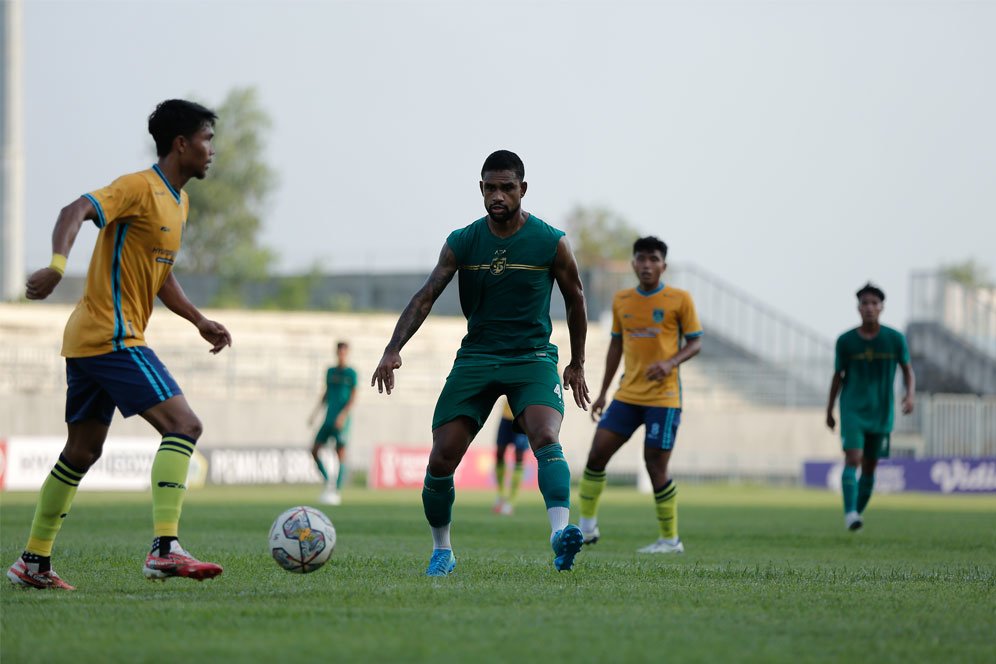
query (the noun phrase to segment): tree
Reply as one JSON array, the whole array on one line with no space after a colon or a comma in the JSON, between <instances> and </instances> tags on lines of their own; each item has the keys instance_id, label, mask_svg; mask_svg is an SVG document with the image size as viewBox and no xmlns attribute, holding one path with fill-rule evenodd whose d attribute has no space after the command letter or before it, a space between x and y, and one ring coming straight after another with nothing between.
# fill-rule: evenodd
<instances>
[{"instance_id":1,"label":"tree","mask_svg":"<svg viewBox=\"0 0 996 664\"><path fill-rule=\"evenodd\" d=\"M634 241L643 234L617 213L602 207L586 207L578 205L569 213L565 225L578 261L581 266L588 269L605 267L608 263L618 261L629 261L632 255L632 246Z\"/></svg>"},{"instance_id":2,"label":"tree","mask_svg":"<svg viewBox=\"0 0 996 664\"><path fill-rule=\"evenodd\" d=\"M961 262L945 265L941 267L941 273L949 279L964 286L971 288L993 288L994 284L989 274L988 268L984 265L972 259L968 259Z\"/></svg>"},{"instance_id":3,"label":"tree","mask_svg":"<svg viewBox=\"0 0 996 664\"><path fill-rule=\"evenodd\" d=\"M214 143L216 153L206 180L192 180L187 187L190 203L190 214L184 231L183 246L177 266L181 272L218 275L221 280L220 290L216 297L216 304L239 306L245 284L251 281L265 279L276 256L274 251L260 245L258 236L262 226L261 212L275 184L275 173L267 164L264 157L265 135L271 125L270 117L260 106L256 90L252 87L232 89L217 110L218 118Z\"/></svg>"}]
</instances>

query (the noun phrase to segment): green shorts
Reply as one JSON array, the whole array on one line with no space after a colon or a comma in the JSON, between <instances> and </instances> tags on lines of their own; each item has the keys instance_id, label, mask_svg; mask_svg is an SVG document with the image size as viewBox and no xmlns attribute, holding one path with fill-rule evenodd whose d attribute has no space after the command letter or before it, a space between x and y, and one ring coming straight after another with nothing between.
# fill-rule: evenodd
<instances>
[{"instance_id":1,"label":"green shorts","mask_svg":"<svg viewBox=\"0 0 996 664\"><path fill-rule=\"evenodd\" d=\"M864 457L873 457L879 459L889 458L890 452L890 435L887 433L869 432L859 426L849 425L843 422L841 424L842 446L844 450L855 449L862 449Z\"/></svg>"},{"instance_id":2,"label":"green shorts","mask_svg":"<svg viewBox=\"0 0 996 664\"><path fill-rule=\"evenodd\" d=\"M475 424L474 433L480 430L489 415L497 399L502 395L507 395L511 410L517 417L527 406L544 404L564 414L563 390L557 365L549 360L516 360L496 360L491 363L470 363L458 361L454 364L436 404L432 422L432 430L461 416L470 418Z\"/></svg>"},{"instance_id":3,"label":"green shorts","mask_svg":"<svg viewBox=\"0 0 996 664\"><path fill-rule=\"evenodd\" d=\"M333 416L325 421L315 436L314 445L327 445L330 439L334 439L337 449L347 446L349 435L351 418L347 417L346 422L342 429L335 428L335 417Z\"/></svg>"}]
</instances>

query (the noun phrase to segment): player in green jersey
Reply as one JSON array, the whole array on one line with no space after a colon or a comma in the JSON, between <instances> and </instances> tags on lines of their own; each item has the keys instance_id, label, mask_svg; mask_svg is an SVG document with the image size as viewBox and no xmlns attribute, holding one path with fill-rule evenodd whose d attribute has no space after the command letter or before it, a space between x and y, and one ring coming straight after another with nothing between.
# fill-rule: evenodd
<instances>
[{"instance_id":1,"label":"player in green jersey","mask_svg":"<svg viewBox=\"0 0 996 664\"><path fill-rule=\"evenodd\" d=\"M468 328L436 406L432 426L433 441L422 495L424 510L432 532L434 548L426 573L431 576L449 575L456 563L449 537L454 492L453 473L499 397L506 395L518 425L527 435L538 464L538 483L547 508L556 570L570 570L583 541L579 527L569 524L570 472L558 439L564 410L562 389L570 389L578 406L586 410L591 398L584 377L584 347L586 332L586 304L575 258L564 233L521 209L521 200L527 191L522 160L512 152L501 150L489 155L482 168L480 189L488 215L449 235L432 272L401 315L370 384L390 394L395 386L394 372L402 366L400 351L429 314L432 305L457 272L461 305ZM558 348L550 342L551 326L549 306L554 281L565 299L572 357L563 371L563 387L557 370Z\"/></svg>"},{"instance_id":2,"label":"player in green jersey","mask_svg":"<svg viewBox=\"0 0 996 664\"><path fill-rule=\"evenodd\" d=\"M874 475L878 460L889 456L889 440L894 420L894 383L897 364L901 368L905 390L901 407L904 414L913 412L915 393L915 378L905 337L902 333L879 323L885 297L884 291L868 283L857 292L862 325L846 332L836 341L835 368L830 390L825 422L832 431L837 424L832 411L836 400L840 394L840 425L845 461L842 477L842 488L846 527L854 532L863 526L862 514L870 499L874 485ZM861 477L857 478L857 467L861 465Z\"/></svg>"},{"instance_id":3,"label":"player in green jersey","mask_svg":"<svg viewBox=\"0 0 996 664\"><path fill-rule=\"evenodd\" d=\"M349 346L346 342L340 341L337 345L337 365L328 368L326 375L326 389L308 420L311 425L315 418L323 408L327 411L324 421L317 433L312 448L312 455L319 471L326 483L326 487L319 499L324 504L337 505L341 504L341 492L347 472L346 455L351 418L350 413L356 396L357 376L356 371L347 364ZM327 446L330 439L334 439L338 466L338 470L334 484L321 459L321 450Z\"/></svg>"}]
</instances>

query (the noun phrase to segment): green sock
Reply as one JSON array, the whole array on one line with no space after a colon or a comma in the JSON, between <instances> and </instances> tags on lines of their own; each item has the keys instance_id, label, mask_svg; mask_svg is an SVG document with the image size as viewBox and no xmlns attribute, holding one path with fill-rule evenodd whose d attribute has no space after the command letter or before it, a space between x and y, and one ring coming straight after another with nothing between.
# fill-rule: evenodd
<instances>
[{"instance_id":1,"label":"green sock","mask_svg":"<svg viewBox=\"0 0 996 664\"><path fill-rule=\"evenodd\" d=\"M439 478L433 476L427 471L422 492L422 499L425 516L430 526L436 528L448 525L452 518L452 509L455 499L455 492L453 480L453 475Z\"/></svg>"},{"instance_id":2,"label":"green sock","mask_svg":"<svg viewBox=\"0 0 996 664\"><path fill-rule=\"evenodd\" d=\"M677 537L676 484L670 479L665 485L654 493L657 516L659 524L660 537L664 539L673 539Z\"/></svg>"},{"instance_id":3,"label":"green sock","mask_svg":"<svg viewBox=\"0 0 996 664\"><path fill-rule=\"evenodd\" d=\"M320 458L315 458L314 460L317 468L323 479L323 481L328 482L329 477L326 469L323 463Z\"/></svg>"},{"instance_id":4,"label":"green sock","mask_svg":"<svg viewBox=\"0 0 996 664\"><path fill-rule=\"evenodd\" d=\"M344 460L339 462L339 464L336 482L336 487L337 491L341 490L347 476L347 465Z\"/></svg>"},{"instance_id":5,"label":"green sock","mask_svg":"<svg viewBox=\"0 0 996 664\"><path fill-rule=\"evenodd\" d=\"M552 443L536 450L535 455L538 465L538 482L540 491L543 496L547 509L554 507L561 507L570 508L570 471L561 447L560 443Z\"/></svg>"},{"instance_id":6,"label":"green sock","mask_svg":"<svg viewBox=\"0 0 996 664\"><path fill-rule=\"evenodd\" d=\"M862 514L872 496L875 481L875 477L873 473L864 473L864 471L858 481L857 498L857 511Z\"/></svg>"},{"instance_id":7,"label":"green sock","mask_svg":"<svg viewBox=\"0 0 996 664\"><path fill-rule=\"evenodd\" d=\"M28 543L24 551L43 556L50 556L55 539L70 508L80 482L85 475L85 471L81 471L68 463L64 456L60 455L59 459L41 487L32 523Z\"/></svg>"},{"instance_id":8,"label":"green sock","mask_svg":"<svg viewBox=\"0 0 996 664\"><path fill-rule=\"evenodd\" d=\"M591 519L597 517L598 504L603 490L606 484L606 471L595 471L585 467L579 487L580 505L580 513L582 518Z\"/></svg>"},{"instance_id":9,"label":"green sock","mask_svg":"<svg viewBox=\"0 0 996 664\"><path fill-rule=\"evenodd\" d=\"M504 461L496 462L495 470L495 474L497 487L497 491L499 499L503 498L505 494L505 475L506 467Z\"/></svg>"},{"instance_id":10,"label":"green sock","mask_svg":"<svg viewBox=\"0 0 996 664\"><path fill-rule=\"evenodd\" d=\"M524 472L524 464L517 462L512 471L508 497L509 502L514 501L516 497L521 484Z\"/></svg>"},{"instance_id":11,"label":"green sock","mask_svg":"<svg viewBox=\"0 0 996 664\"><path fill-rule=\"evenodd\" d=\"M845 514L856 511L857 495L856 467L845 465L842 474L841 484L843 497L844 509Z\"/></svg>"},{"instance_id":12,"label":"green sock","mask_svg":"<svg viewBox=\"0 0 996 664\"><path fill-rule=\"evenodd\" d=\"M153 462L151 474L154 530L154 536L178 536L178 525L186 490L185 484L191 456L196 443L194 439L181 434L165 434Z\"/></svg>"}]
</instances>

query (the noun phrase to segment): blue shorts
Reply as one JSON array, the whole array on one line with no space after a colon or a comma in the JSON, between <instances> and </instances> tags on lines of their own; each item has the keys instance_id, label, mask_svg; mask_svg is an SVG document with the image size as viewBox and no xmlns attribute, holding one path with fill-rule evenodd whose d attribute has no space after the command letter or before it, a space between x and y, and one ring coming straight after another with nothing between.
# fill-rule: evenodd
<instances>
[{"instance_id":1,"label":"blue shorts","mask_svg":"<svg viewBox=\"0 0 996 664\"><path fill-rule=\"evenodd\" d=\"M183 393L164 365L149 347L137 346L90 357L66 358L67 387L66 410L66 423L73 423L94 419L110 424L116 407L125 418L143 412L169 398Z\"/></svg>"},{"instance_id":2,"label":"blue shorts","mask_svg":"<svg viewBox=\"0 0 996 664\"><path fill-rule=\"evenodd\" d=\"M516 450L521 451L525 451L529 449L529 444L528 437L524 433L515 431L512 420L501 418L498 430L497 439L497 447L502 450L510 444L514 444Z\"/></svg>"},{"instance_id":3,"label":"blue shorts","mask_svg":"<svg viewBox=\"0 0 996 664\"><path fill-rule=\"evenodd\" d=\"M618 434L628 440L639 426L645 425L645 446L668 451L673 448L681 416L681 408L640 406L613 400L603 414L598 426Z\"/></svg>"}]
</instances>

